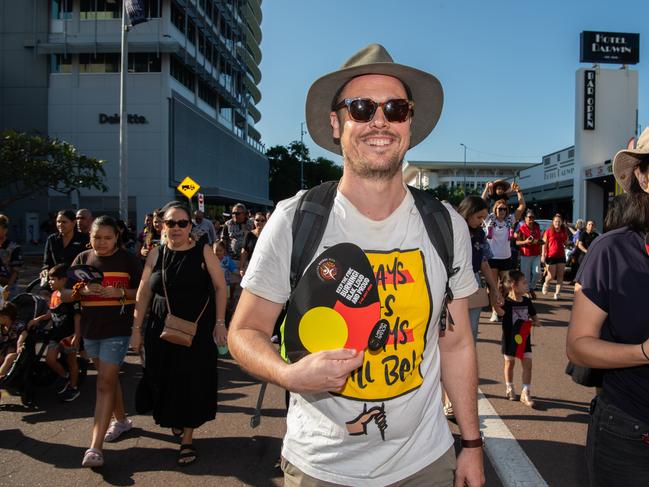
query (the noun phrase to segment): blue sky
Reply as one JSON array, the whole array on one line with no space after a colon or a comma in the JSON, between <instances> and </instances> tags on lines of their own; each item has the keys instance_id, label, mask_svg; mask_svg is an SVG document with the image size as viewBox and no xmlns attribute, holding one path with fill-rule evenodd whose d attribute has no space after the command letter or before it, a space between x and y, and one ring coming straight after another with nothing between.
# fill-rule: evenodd
<instances>
[{"instance_id":1,"label":"blue sky","mask_svg":"<svg viewBox=\"0 0 649 487\"><path fill-rule=\"evenodd\" d=\"M649 124L649 33L648 24L649 0L492 0L398 1L336 0L314 1L265 0L263 4L262 43L261 121L257 126L267 147L299 140L306 93L315 79L338 68L350 56L365 45L375 42L383 44L396 61L430 72L441 81L446 96L440 121L431 135L405 156L412 160L463 160L462 142L468 146L467 160L485 161L540 162L541 156L572 145L574 138L575 70L589 65L579 63L579 33L584 30L640 33L640 63L631 68L639 71L639 121L643 128ZM304 140L312 155L340 161L340 157L318 147L306 133ZM618 69L618 65L601 65L608 69Z\"/></svg>"}]
</instances>

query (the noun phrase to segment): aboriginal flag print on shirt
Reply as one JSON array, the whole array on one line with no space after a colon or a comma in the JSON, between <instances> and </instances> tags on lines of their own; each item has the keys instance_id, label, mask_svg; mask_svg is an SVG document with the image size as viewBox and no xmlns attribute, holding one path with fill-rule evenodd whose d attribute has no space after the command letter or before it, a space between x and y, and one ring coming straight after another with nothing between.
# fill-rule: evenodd
<instances>
[{"instance_id":1,"label":"aboriginal flag print on shirt","mask_svg":"<svg viewBox=\"0 0 649 487\"><path fill-rule=\"evenodd\" d=\"M89 339L100 339L131 335L135 300L125 300L123 304L119 298L106 298L91 295L82 297L81 304L81 328L83 337ZM142 271L141 265L137 257L120 248L114 254L104 257L98 257L92 249L78 255L72 265L85 264L93 266L103 272L104 277L101 284L105 287L111 286L126 289L134 289L138 287Z\"/></svg>"}]
</instances>

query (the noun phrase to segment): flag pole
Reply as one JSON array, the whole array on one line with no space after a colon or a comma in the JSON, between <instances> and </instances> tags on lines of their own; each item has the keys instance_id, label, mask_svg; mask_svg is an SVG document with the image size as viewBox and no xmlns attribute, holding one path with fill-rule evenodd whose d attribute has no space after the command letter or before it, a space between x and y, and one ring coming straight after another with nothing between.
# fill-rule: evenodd
<instances>
[{"instance_id":1,"label":"flag pole","mask_svg":"<svg viewBox=\"0 0 649 487\"><path fill-rule=\"evenodd\" d=\"M127 129L126 94L126 83L128 68L128 46L127 35L128 31L126 7L124 0L122 7L121 32L121 58L120 81L120 123L119 146L119 210L120 218L126 222L128 219L128 164L127 141Z\"/></svg>"}]
</instances>

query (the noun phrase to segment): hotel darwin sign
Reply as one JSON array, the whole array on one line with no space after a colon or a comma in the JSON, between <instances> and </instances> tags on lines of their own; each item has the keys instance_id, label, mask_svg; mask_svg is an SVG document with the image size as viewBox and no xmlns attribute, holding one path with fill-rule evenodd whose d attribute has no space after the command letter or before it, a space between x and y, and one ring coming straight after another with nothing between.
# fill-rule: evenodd
<instances>
[{"instance_id":1,"label":"hotel darwin sign","mask_svg":"<svg viewBox=\"0 0 649 487\"><path fill-rule=\"evenodd\" d=\"M639 63L639 34L635 33L623 33L601 32L583 31L580 36L580 62L619 64L629 65Z\"/></svg>"},{"instance_id":2,"label":"hotel darwin sign","mask_svg":"<svg viewBox=\"0 0 649 487\"><path fill-rule=\"evenodd\" d=\"M583 130L595 130L595 102L596 80L596 70L584 70L584 117Z\"/></svg>"}]
</instances>

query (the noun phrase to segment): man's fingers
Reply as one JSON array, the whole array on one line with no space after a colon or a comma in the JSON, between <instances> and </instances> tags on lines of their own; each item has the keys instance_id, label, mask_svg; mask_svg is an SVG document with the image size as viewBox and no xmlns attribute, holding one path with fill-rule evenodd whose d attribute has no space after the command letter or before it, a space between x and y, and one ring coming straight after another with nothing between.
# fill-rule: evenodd
<instances>
[{"instance_id":1,"label":"man's fingers","mask_svg":"<svg viewBox=\"0 0 649 487\"><path fill-rule=\"evenodd\" d=\"M357 356L359 352L353 349L340 348L338 349L330 350L326 350L319 352L322 357L329 360L346 360L351 359Z\"/></svg>"}]
</instances>

